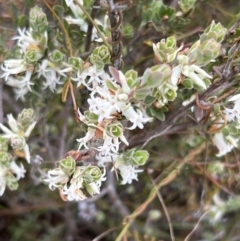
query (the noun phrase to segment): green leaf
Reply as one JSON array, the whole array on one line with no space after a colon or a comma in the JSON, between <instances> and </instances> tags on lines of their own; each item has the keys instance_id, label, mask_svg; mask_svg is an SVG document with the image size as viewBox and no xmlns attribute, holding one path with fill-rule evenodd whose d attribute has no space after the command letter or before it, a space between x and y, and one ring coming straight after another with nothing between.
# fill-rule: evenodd
<instances>
[{"instance_id":1,"label":"green leaf","mask_svg":"<svg viewBox=\"0 0 240 241\"><path fill-rule=\"evenodd\" d=\"M26 15L22 15L20 16L15 19L15 23L16 27L22 28L26 27L26 26L28 22L28 17Z\"/></svg>"},{"instance_id":2,"label":"green leaf","mask_svg":"<svg viewBox=\"0 0 240 241\"><path fill-rule=\"evenodd\" d=\"M54 8L53 9L56 14L59 15L63 14L65 11L64 7L60 5L56 5L52 7Z\"/></svg>"},{"instance_id":3,"label":"green leaf","mask_svg":"<svg viewBox=\"0 0 240 241\"><path fill-rule=\"evenodd\" d=\"M157 109L153 107L150 108L150 109L152 116L153 116L158 119L162 121L166 120L165 119L165 115L162 109Z\"/></svg>"},{"instance_id":4,"label":"green leaf","mask_svg":"<svg viewBox=\"0 0 240 241\"><path fill-rule=\"evenodd\" d=\"M187 78L186 77L182 83L183 87L184 86L188 89L192 89L193 88L193 84L191 80L192 79Z\"/></svg>"},{"instance_id":5,"label":"green leaf","mask_svg":"<svg viewBox=\"0 0 240 241\"><path fill-rule=\"evenodd\" d=\"M154 104L154 102L156 99L157 98L152 96L148 96L144 99L144 103L148 105L151 105L153 102Z\"/></svg>"}]
</instances>

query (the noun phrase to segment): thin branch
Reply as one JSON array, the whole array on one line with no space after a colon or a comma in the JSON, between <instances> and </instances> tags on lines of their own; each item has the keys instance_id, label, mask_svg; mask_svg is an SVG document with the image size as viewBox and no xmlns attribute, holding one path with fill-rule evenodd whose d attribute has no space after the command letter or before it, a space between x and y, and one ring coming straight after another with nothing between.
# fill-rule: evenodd
<instances>
[{"instance_id":1,"label":"thin branch","mask_svg":"<svg viewBox=\"0 0 240 241\"><path fill-rule=\"evenodd\" d=\"M184 240L185 241L189 241L189 240L191 236L195 231L198 227L203 218L207 215L210 210L209 210L205 212L200 218L194 228L188 235Z\"/></svg>"},{"instance_id":2,"label":"thin branch","mask_svg":"<svg viewBox=\"0 0 240 241\"><path fill-rule=\"evenodd\" d=\"M105 44L108 48L110 53L112 53L111 47L110 46L105 37L102 33L98 26L86 10L78 1L74 0L75 4L77 4L81 9L92 24L96 29L99 35Z\"/></svg>"},{"instance_id":3,"label":"thin branch","mask_svg":"<svg viewBox=\"0 0 240 241\"><path fill-rule=\"evenodd\" d=\"M173 230L171 218L169 214L168 210L166 206L162 196L160 192L161 191L157 191L157 195L162 206L166 216L168 223L171 237L172 241L175 241L174 231ZM156 185L153 179L150 174L149 172L149 176L154 187L156 188Z\"/></svg>"},{"instance_id":4,"label":"thin branch","mask_svg":"<svg viewBox=\"0 0 240 241\"><path fill-rule=\"evenodd\" d=\"M175 167L173 167L165 178L161 180L151 192L145 202L134 211L131 215L126 217L125 219L125 223L126 223L124 227L118 236L115 241L121 241L124 236L127 232L134 219L137 217L150 205L157 195L157 190L158 190L164 186L165 186L172 182L178 176L179 172L184 165L192 160L197 156L199 156L202 151L205 150L205 143L201 144L201 145L190 151L180 163L178 162Z\"/></svg>"},{"instance_id":5,"label":"thin branch","mask_svg":"<svg viewBox=\"0 0 240 241\"><path fill-rule=\"evenodd\" d=\"M142 140L143 144L141 148L145 147L150 141L164 135L168 132L178 120L187 113L188 110L196 104L195 100L194 100L186 106L181 107L176 111L168 116L168 117L159 127L152 131ZM233 85L237 84L237 81L234 81L230 82L230 80L234 78L235 74L235 73L228 76L228 78L226 78L222 77L219 81L211 85L203 94L199 95L199 100L203 100L209 97L219 91L224 91L228 88L233 86Z\"/></svg>"},{"instance_id":6,"label":"thin branch","mask_svg":"<svg viewBox=\"0 0 240 241\"><path fill-rule=\"evenodd\" d=\"M89 51L91 47L91 41L92 35L93 25L90 20L89 20L87 33L85 45L85 52L89 52ZM93 9L92 7L91 18L94 20L96 17L99 11L99 9L97 9L97 6L99 6L99 0L95 0L94 5Z\"/></svg>"}]
</instances>

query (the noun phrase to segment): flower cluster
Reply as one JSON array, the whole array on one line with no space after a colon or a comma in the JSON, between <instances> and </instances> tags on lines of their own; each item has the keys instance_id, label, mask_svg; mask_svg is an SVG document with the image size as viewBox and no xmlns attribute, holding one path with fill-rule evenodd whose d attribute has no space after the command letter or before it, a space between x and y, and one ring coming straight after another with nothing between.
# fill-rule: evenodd
<instances>
[{"instance_id":1,"label":"flower cluster","mask_svg":"<svg viewBox=\"0 0 240 241\"><path fill-rule=\"evenodd\" d=\"M59 166L56 168L48 171L47 176L44 180L44 182L49 184L49 189L53 190L57 188L60 190L60 194L63 200L68 201L74 201L72 200L78 201L86 199L88 195L92 196L100 193L100 188L103 180L105 182L105 168L103 174L98 167L94 166L77 166L75 160L70 156L69 156L59 162Z\"/></svg>"},{"instance_id":2,"label":"flower cluster","mask_svg":"<svg viewBox=\"0 0 240 241\"><path fill-rule=\"evenodd\" d=\"M18 51L13 54L13 58L5 60L2 66L3 73L2 77L6 80L6 84L13 87L16 95L16 99L20 98L24 100L24 97L27 93L32 91L33 86L41 86L41 88L48 88L53 92L55 91L58 84L63 84L62 77L66 76L66 73L72 70L71 66L69 64L64 62L64 55L61 51L57 50L50 52L46 56L48 45L48 24L46 16L39 7L31 8L29 19L30 29L18 29L19 35L14 37L13 40L17 40Z\"/></svg>"},{"instance_id":3,"label":"flower cluster","mask_svg":"<svg viewBox=\"0 0 240 241\"><path fill-rule=\"evenodd\" d=\"M219 129L221 130L219 131L213 135L213 142L216 146L220 152L216 155L219 156L223 156L227 153L232 151L234 148L238 146L238 144L240 133L240 111L239 113L240 107L240 94L238 94L233 96L227 101L230 102L234 102L234 104L233 108L225 108L223 112L225 121L225 124L223 119L218 120L218 126L222 126L224 127Z\"/></svg>"},{"instance_id":4,"label":"flower cluster","mask_svg":"<svg viewBox=\"0 0 240 241\"><path fill-rule=\"evenodd\" d=\"M11 114L7 115L9 128L0 123L0 129L5 133L0 135L0 194L1 196L4 192L7 185L11 190L16 190L18 186L18 180L24 177L25 170L22 164L18 165L15 161L15 158L8 151L8 145L10 144L14 152L15 156L24 157L29 164L30 162L30 155L29 148L26 142L27 137L28 138L36 123L33 119L33 109L24 109L18 116L17 121Z\"/></svg>"},{"instance_id":5,"label":"flower cluster","mask_svg":"<svg viewBox=\"0 0 240 241\"><path fill-rule=\"evenodd\" d=\"M190 49L183 49L183 46L177 48L176 40L173 36L166 39L162 39L159 43L153 45L153 49L155 56L155 58L158 64L145 70L143 76L138 78L141 80L137 83L135 80L136 88L135 95L137 99L144 99L147 106L148 106L147 111L148 115L155 117L161 120L164 120L164 116L163 112L167 111L166 105L169 101L173 101L176 99L180 83L186 88L189 89L197 88L195 89L205 90L210 85L212 76L207 73L202 67L213 61L219 55L221 44L220 44L224 37L226 30L221 24L213 22L211 24L200 37L198 41L194 43Z\"/></svg>"}]
</instances>

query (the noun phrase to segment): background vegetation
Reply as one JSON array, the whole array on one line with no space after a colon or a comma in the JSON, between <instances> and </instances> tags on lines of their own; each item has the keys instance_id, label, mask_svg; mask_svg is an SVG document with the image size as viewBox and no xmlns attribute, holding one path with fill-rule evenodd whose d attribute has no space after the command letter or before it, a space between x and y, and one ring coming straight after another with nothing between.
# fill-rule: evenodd
<instances>
[{"instance_id":1,"label":"background vegetation","mask_svg":"<svg viewBox=\"0 0 240 241\"><path fill-rule=\"evenodd\" d=\"M27 241L38 240L44 241L55 240L78 241L103 240L109 241L116 240L127 223L132 225L124 234L122 241L138 240L143 241L172 240L169 224L174 231L175 240L216 240L229 241L240 240L240 199L233 199L240 193L240 171L239 150L235 150L223 158L216 158L217 149L213 147L206 131L208 127L206 123L196 123L189 112L185 111L181 117L175 121L175 128L168 132L149 142L145 148L149 151L150 157L144 168L144 172L139 175L139 181L131 184L122 186L116 180L114 172L108 174L108 181L104 184L100 195L82 202L64 202L59 198L59 194L50 190L40 182L34 165L29 168L26 177L20 181L20 185L17 191L7 191L0 199L0 236L2 241ZM168 12L151 21L147 15L152 1L148 0L134 0L131 6L123 12L123 50L124 70L135 68L140 74L148 67L153 65L154 59L151 43L156 43L162 39L174 34L177 38L179 45L183 43L190 46L213 20L221 22L225 28L233 25L235 14L240 12L240 2L236 0L223 1L217 0L198 0L194 9L181 19L169 20ZM16 116L25 107L36 109L38 124L30 138L32 153L40 155L43 159L42 168L50 167L54 161L61 159L68 150L77 149L75 139L83 135L83 128L75 122L71 99L65 103L61 103L61 94L57 95L45 91L40 92L23 102L15 100L12 89L0 81L0 122L6 122L6 113L12 113ZM17 26L28 26L27 16L30 8L36 4L42 7L51 23L51 27L55 28L57 24L48 8L41 0L17 0L5 1L1 0L0 5L1 13L0 24L2 52L12 49L14 42L9 39L16 34ZM132 147L143 144L147 139L150 133L158 133L163 127L162 121L154 121L143 131L135 131L129 142ZM168 107L170 111L166 115L165 125L170 121L181 106L182 98L180 95L177 100ZM217 194L224 203L219 213L220 217L216 219L216 213L205 213L210 207L214 207L213 197ZM77 101L84 110L86 103L86 91L79 88L76 92ZM222 162L225 172L217 171L213 176L209 164ZM177 1L164 1L167 6L177 7ZM51 6L62 3L57 0L47 0ZM99 10L97 17L102 19L104 12ZM142 18L146 18L146 24L140 26ZM225 42L225 46L231 46L232 42ZM186 237L196 228L189 239ZM233 202L227 202L231 196ZM83 36L81 41L87 41ZM225 63L222 58L219 63Z\"/></svg>"}]
</instances>

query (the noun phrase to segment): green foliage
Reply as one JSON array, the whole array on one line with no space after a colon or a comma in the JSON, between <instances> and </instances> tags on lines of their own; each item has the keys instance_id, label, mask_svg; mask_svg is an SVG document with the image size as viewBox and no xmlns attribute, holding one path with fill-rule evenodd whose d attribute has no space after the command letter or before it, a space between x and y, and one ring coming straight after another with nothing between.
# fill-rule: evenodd
<instances>
[{"instance_id":1,"label":"green foliage","mask_svg":"<svg viewBox=\"0 0 240 241\"><path fill-rule=\"evenodd\" d=\"M1 234L2 240L93 240L102 235L104 240L141 240L171 240L170 227L171 223L176 240L183 240L193 231L190 239L207 240L238 240L239 206L239 192L238 153L240 131L238 95L239 83L239 15L234 16L238 5L235 1L221 2L212 0L208 1L180 0L177 6L169 6L166 1L135 0L128 9L122 11L123 19L120 36L121 46L114 38L106 9L93 8L94 0L82 2L85 10L93 16L99 32L93 26L92 37L87 32L89 20L80 8L68 6L64 0L59 6L48 0L51 10L41 1L32 9L36 1L24 0L24 9L18 1L11 1L3 6L9 6L10 14L3 15L0 49L2 67L3 93L0 86L0 103L1 128L0 143L0 193L0 216L5 217ZM117 46L121 48L117 57L123 59L122 70L118 70L114 64ZM110 155L100 153L107 145L112 151ZM15 120L11 114L5 118L5 113L20 113ZM172 220L166 222L166 208ZM126 1L121 1L117 7L125 7ZM10 22L22 30L15 31ZM196 232L196 223L203 232ZM61 198L65 201L78 200L71 203L62 202ZM22 164L23 158L30 162ZM233 19L226 29L225 25ZM14 92L17 101L12 98ZM105 107L100 109L99 103Z\"/></svg>"}]
</instances>

